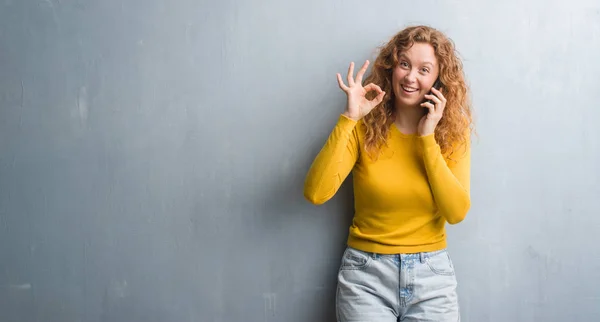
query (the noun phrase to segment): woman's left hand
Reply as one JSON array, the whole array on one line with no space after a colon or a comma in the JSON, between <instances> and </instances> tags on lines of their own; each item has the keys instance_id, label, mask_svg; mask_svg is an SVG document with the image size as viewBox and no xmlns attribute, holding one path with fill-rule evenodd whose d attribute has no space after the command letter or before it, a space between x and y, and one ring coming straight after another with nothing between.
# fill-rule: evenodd
<instances>
[{"instance_id":1,"label":"woman's left hand","mask_svg":"<svg viewBox=\"0 0 600 322\"><path fill-rule=\"evenodd\" d=\"M420 105L428 109L428 113L421 119L418 125L418 132L420 136L426 136L430 134L434 133L436 127L443 115L446 103L446 99L440 91L434 88L431 89L433 95L425 94L425 98L432 100L434 104L427 102L421 103Z\"/></svg>"}]
</instances>

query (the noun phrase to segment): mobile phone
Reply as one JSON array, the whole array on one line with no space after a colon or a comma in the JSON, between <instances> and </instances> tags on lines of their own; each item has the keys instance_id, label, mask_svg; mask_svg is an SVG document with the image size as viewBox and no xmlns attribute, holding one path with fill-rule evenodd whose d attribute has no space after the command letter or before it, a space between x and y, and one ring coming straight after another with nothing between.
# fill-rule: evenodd
<instances>
[{"instance_id":1,"label":"mobile phone","mask_svg":"<svg viewBox=\"0 0 600 322\"><path fill-rule=\"evenodd\" d=\"M443 86L443 85L439 77L438 77L434 83L432 87L438 89L436 90L440 90ZM429 99L426 99L422 102L428 102L432 104L434 104L434 102L433 101ZM432 93L433 92L429 91L428 95L432 95Z\"/></svg>"}]
</instances>

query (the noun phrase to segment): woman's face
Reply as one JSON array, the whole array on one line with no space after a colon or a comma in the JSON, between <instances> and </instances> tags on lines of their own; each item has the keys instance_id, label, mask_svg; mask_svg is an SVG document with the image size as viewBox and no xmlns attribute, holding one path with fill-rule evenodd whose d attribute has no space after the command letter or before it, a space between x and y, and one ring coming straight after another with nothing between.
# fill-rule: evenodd
<instances>
[{"instance_id":1,"label":"woman's face","mask_svg":"<svg viewBox=\"0 0 600 322\"><path fill-rule=\"evenodd\" d=\"M439 68L433 47L427 43L415 43L408 50L399 53L398 61L398 65L394 68L392 76L392 85L396 99L396 103L405 106L418 106L424 100L424 96L429 92L439 74Z\"/></svg>"}]
</instances>

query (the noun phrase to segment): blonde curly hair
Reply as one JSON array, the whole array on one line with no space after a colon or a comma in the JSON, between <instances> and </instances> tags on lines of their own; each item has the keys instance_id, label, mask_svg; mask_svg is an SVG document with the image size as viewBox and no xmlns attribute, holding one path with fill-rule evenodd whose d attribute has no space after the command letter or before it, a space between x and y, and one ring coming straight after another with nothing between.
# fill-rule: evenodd
<instances>
[{"instance_id":1,"label":"blonde curly hair","mask_svg":"<svg viewBox=\"0 0 600 322\"><path fill-rule=\"evenodd\" d=\"M435 138L440 147L443 154L449 156L453 153L456 146L468 143L471 128L473 122L470 99L461 61L458 57L453 42L441 32L428 26L411 26L397 33L389 42L379 49L379 54L374 62L372 70L365 80L365 84L373 83L381 87L386 94L382 102L363 118L363 125L365 129L365 148L372 157L376 157L380 148L385 144L389 133L390 127L394 122L395 114L394 103L395 99L392 87L392 77L393 69L398 65L398 55L407 50L415 43L427 43L432 45L440 67L439 74L440 79L444 86L442 91L447 101L444 113L435 130ZM377 94L369 93L370 99Z\"/></svg>"}]
</instances>

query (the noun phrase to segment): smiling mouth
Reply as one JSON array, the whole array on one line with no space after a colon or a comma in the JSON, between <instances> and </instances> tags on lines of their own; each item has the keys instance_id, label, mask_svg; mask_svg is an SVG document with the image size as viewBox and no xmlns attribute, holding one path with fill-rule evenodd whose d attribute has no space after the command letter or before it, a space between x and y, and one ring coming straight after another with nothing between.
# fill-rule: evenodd
<instances>
[{"instance_id":1,"label":"smiling mouth","mask_svg":"<svg viewBox=\"0 0 600 322\"><path fill-rule=\"evenodd\" d=\"M418 91L418 89L416 88L411 87L403 85L401 85L401 87L405 92L409 93L413 93Z\"/></svg>"}]
</instances>

